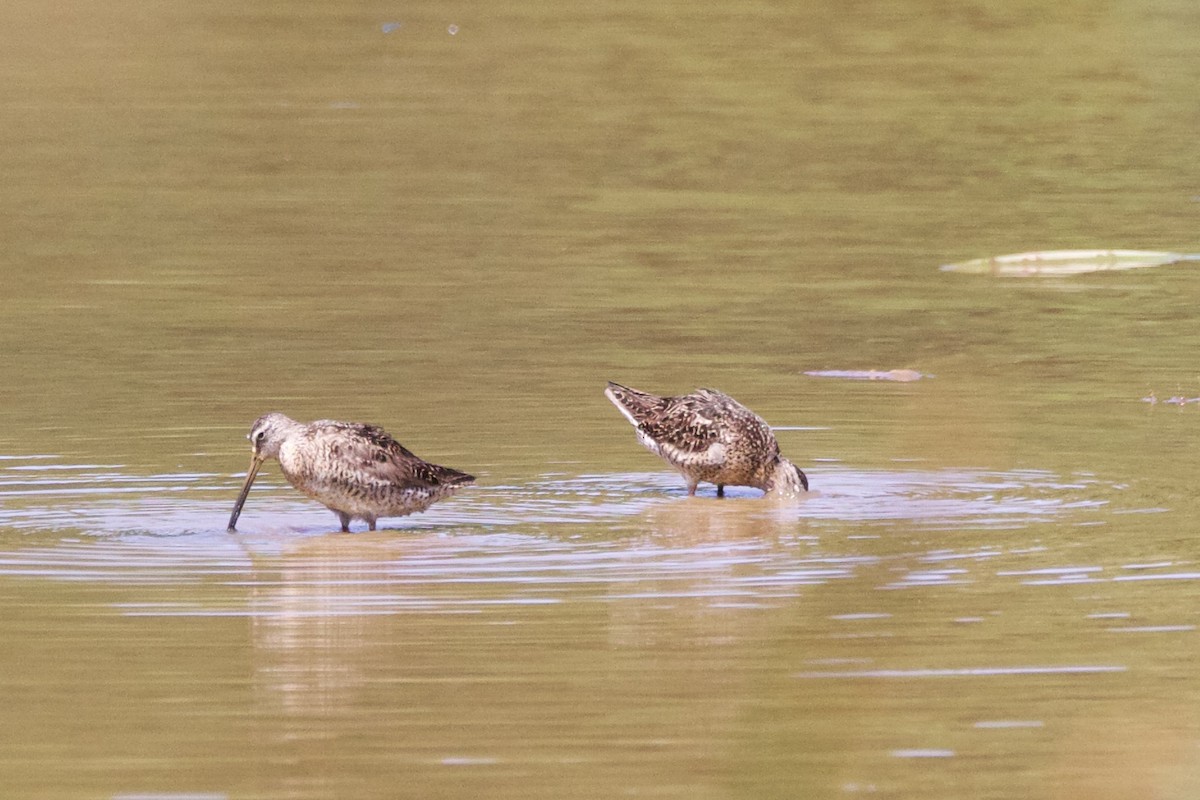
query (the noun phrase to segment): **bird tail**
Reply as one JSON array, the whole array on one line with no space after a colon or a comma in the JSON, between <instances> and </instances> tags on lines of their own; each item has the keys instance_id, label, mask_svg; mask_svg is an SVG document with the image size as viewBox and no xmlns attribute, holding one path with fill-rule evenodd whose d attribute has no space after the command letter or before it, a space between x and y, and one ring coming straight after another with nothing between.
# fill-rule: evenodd
<instances>
[{"instance_id":1,"label":"bird tail","mask_svg":"<svg viewBox=\"0 0 1200 800\"><path fill-rule=\"evenodd\" d=\"M473 475L456 470L449 470L450 474L445 482L455 485L467 485L475 483L476 479Z\"/></svg>"},{"instance_id":2,"label":"bird tail","mask_svg":"<svg viewBox=\"0 0 1200 800\"><path fill-rule=\"evenodd\" d=\"M662 401L660 397L609 381L605 393L608 398L635 427L652 412L661 405Z\"/></svg>"},{"instance_id":3,"label":"bird tail","mask_svg":"<svg viewBox=\"0 0 1200 800\"><path fill-rule=\"evenodd\" d=\"M465 486L473 483L477 480L473 475L448 467L432 464L427 464L430 482L435 485L456 486Z\"/></svg>"}]
</instances>

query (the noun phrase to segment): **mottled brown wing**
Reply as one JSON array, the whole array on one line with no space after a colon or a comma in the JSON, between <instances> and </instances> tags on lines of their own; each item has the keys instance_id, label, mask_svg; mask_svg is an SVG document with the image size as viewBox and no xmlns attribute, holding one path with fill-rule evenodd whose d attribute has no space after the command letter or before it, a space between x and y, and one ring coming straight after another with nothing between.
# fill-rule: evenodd
<instances>
[{"instance_id":1,"label":"mottled brown wing","mask_svg":"<svg viewBox=\"0 0 1200 800\"><path fill-rule=\"evenodd\" d=\"M662 405L642 420L638 426L651 439L686 453L701 453L722 440L723 411L721 400L724 396L706 389L692 394L673 397L661 398Z\"/></svg>"},{"instance_id":2,"label":"mottled brown wing","mask_svg":"<svg viewBox=\"0 0 1200 800\"><path fill-rule=\"evenodd\" d=\"M702 388L682 399L694 400L704 417L712 420L712 441L719 441L747 452L754 453L757 458L769 461L780 455L778 444L768 423L748 408L726 394L717 390Z\"/></svg>"},{"instance_id":3,"label":"mottled brown wing","mask_svg":"<svg viewBox=\"0 0 1200 800\"><path fill-rule=\"evenodd\" d=\"M474 477L458 470L426 462L411 452L378 426L355 423L330 422L320 428L317 436L324 439L320 446L329 448L334 455L353 465L367 480L403 486L427 486L431 487L469 483L474 481Z\"/></svg>"}]
</instances>

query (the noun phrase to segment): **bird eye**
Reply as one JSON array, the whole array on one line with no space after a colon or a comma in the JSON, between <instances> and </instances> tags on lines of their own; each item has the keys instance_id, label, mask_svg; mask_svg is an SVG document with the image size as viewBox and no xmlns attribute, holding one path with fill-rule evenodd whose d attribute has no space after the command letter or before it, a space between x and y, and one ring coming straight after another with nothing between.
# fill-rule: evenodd
<instances>
[{"instance_id":1,"label":"bird eye","mask_svg":"<svg viewBox=\"0 0 1200 800\"><path fill-rule=\"evenodd\" d=\"M254 440L257 443L261 444L265 440L266 430L260 431L255 435Z\"/></svg>"}]
</instances>

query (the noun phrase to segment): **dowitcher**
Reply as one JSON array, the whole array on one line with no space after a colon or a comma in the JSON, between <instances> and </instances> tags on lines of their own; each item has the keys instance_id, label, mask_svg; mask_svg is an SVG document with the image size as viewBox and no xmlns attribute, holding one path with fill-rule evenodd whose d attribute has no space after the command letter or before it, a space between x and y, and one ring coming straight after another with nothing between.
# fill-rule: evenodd
<instances>
[{"instance_id":1,"label":"dowitcher","mask_svg":"<svg viewBox=\"0 0 1200 800\"><path fill-rule=\"evenodd\" d=\"M777 441L768 424L754 412L724 393L711 389L699 389L688 395L661 397L610 382L604 393L636 428L639 442L680 472L687 482L689 496L694 496L699 482L716 484L718 497L723 497L725 485L749 486L762 490L769 495L788 496L809 488L805 473L781 455Z\"/></svg>"},{"instance_id":2,"label":"dowitcher","mask_svg":"<svg viewBox=\"0 0 1200 800\"><path fill-rule=\"evenodd\" d=\"M337 515L343 532L348 531L351 519L363 519L374 532L378 517L402 516L421 511L475 480L473 476L460 471L426 462L412 453L379 427L367 424L322 420L304 424L276 411L260 417L253 425L248 436L252 446L252 460L243 486L231 514L228 529L232 533L257 473L266 459L275 458L289 483L309 497L325 505Z\"/></svg>"}]
</instances>

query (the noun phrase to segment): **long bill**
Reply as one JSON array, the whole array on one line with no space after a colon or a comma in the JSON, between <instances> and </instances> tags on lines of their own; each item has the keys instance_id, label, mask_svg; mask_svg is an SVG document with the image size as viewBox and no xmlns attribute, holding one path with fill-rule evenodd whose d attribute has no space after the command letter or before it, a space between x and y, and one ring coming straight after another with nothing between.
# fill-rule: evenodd
<instances>
[{"instance_id":1,"label":"long bill","mask_svg":"<svg viewBox=\"0 0 1200 800\"><path fill-rule=\"evenodd\" d=\"M243 486L238 497L232 512L228 525L227 532L236 532L236 523L257 474L264 460L256 454L252 456L252 460Z\"/></svg>"}]
</instances>

